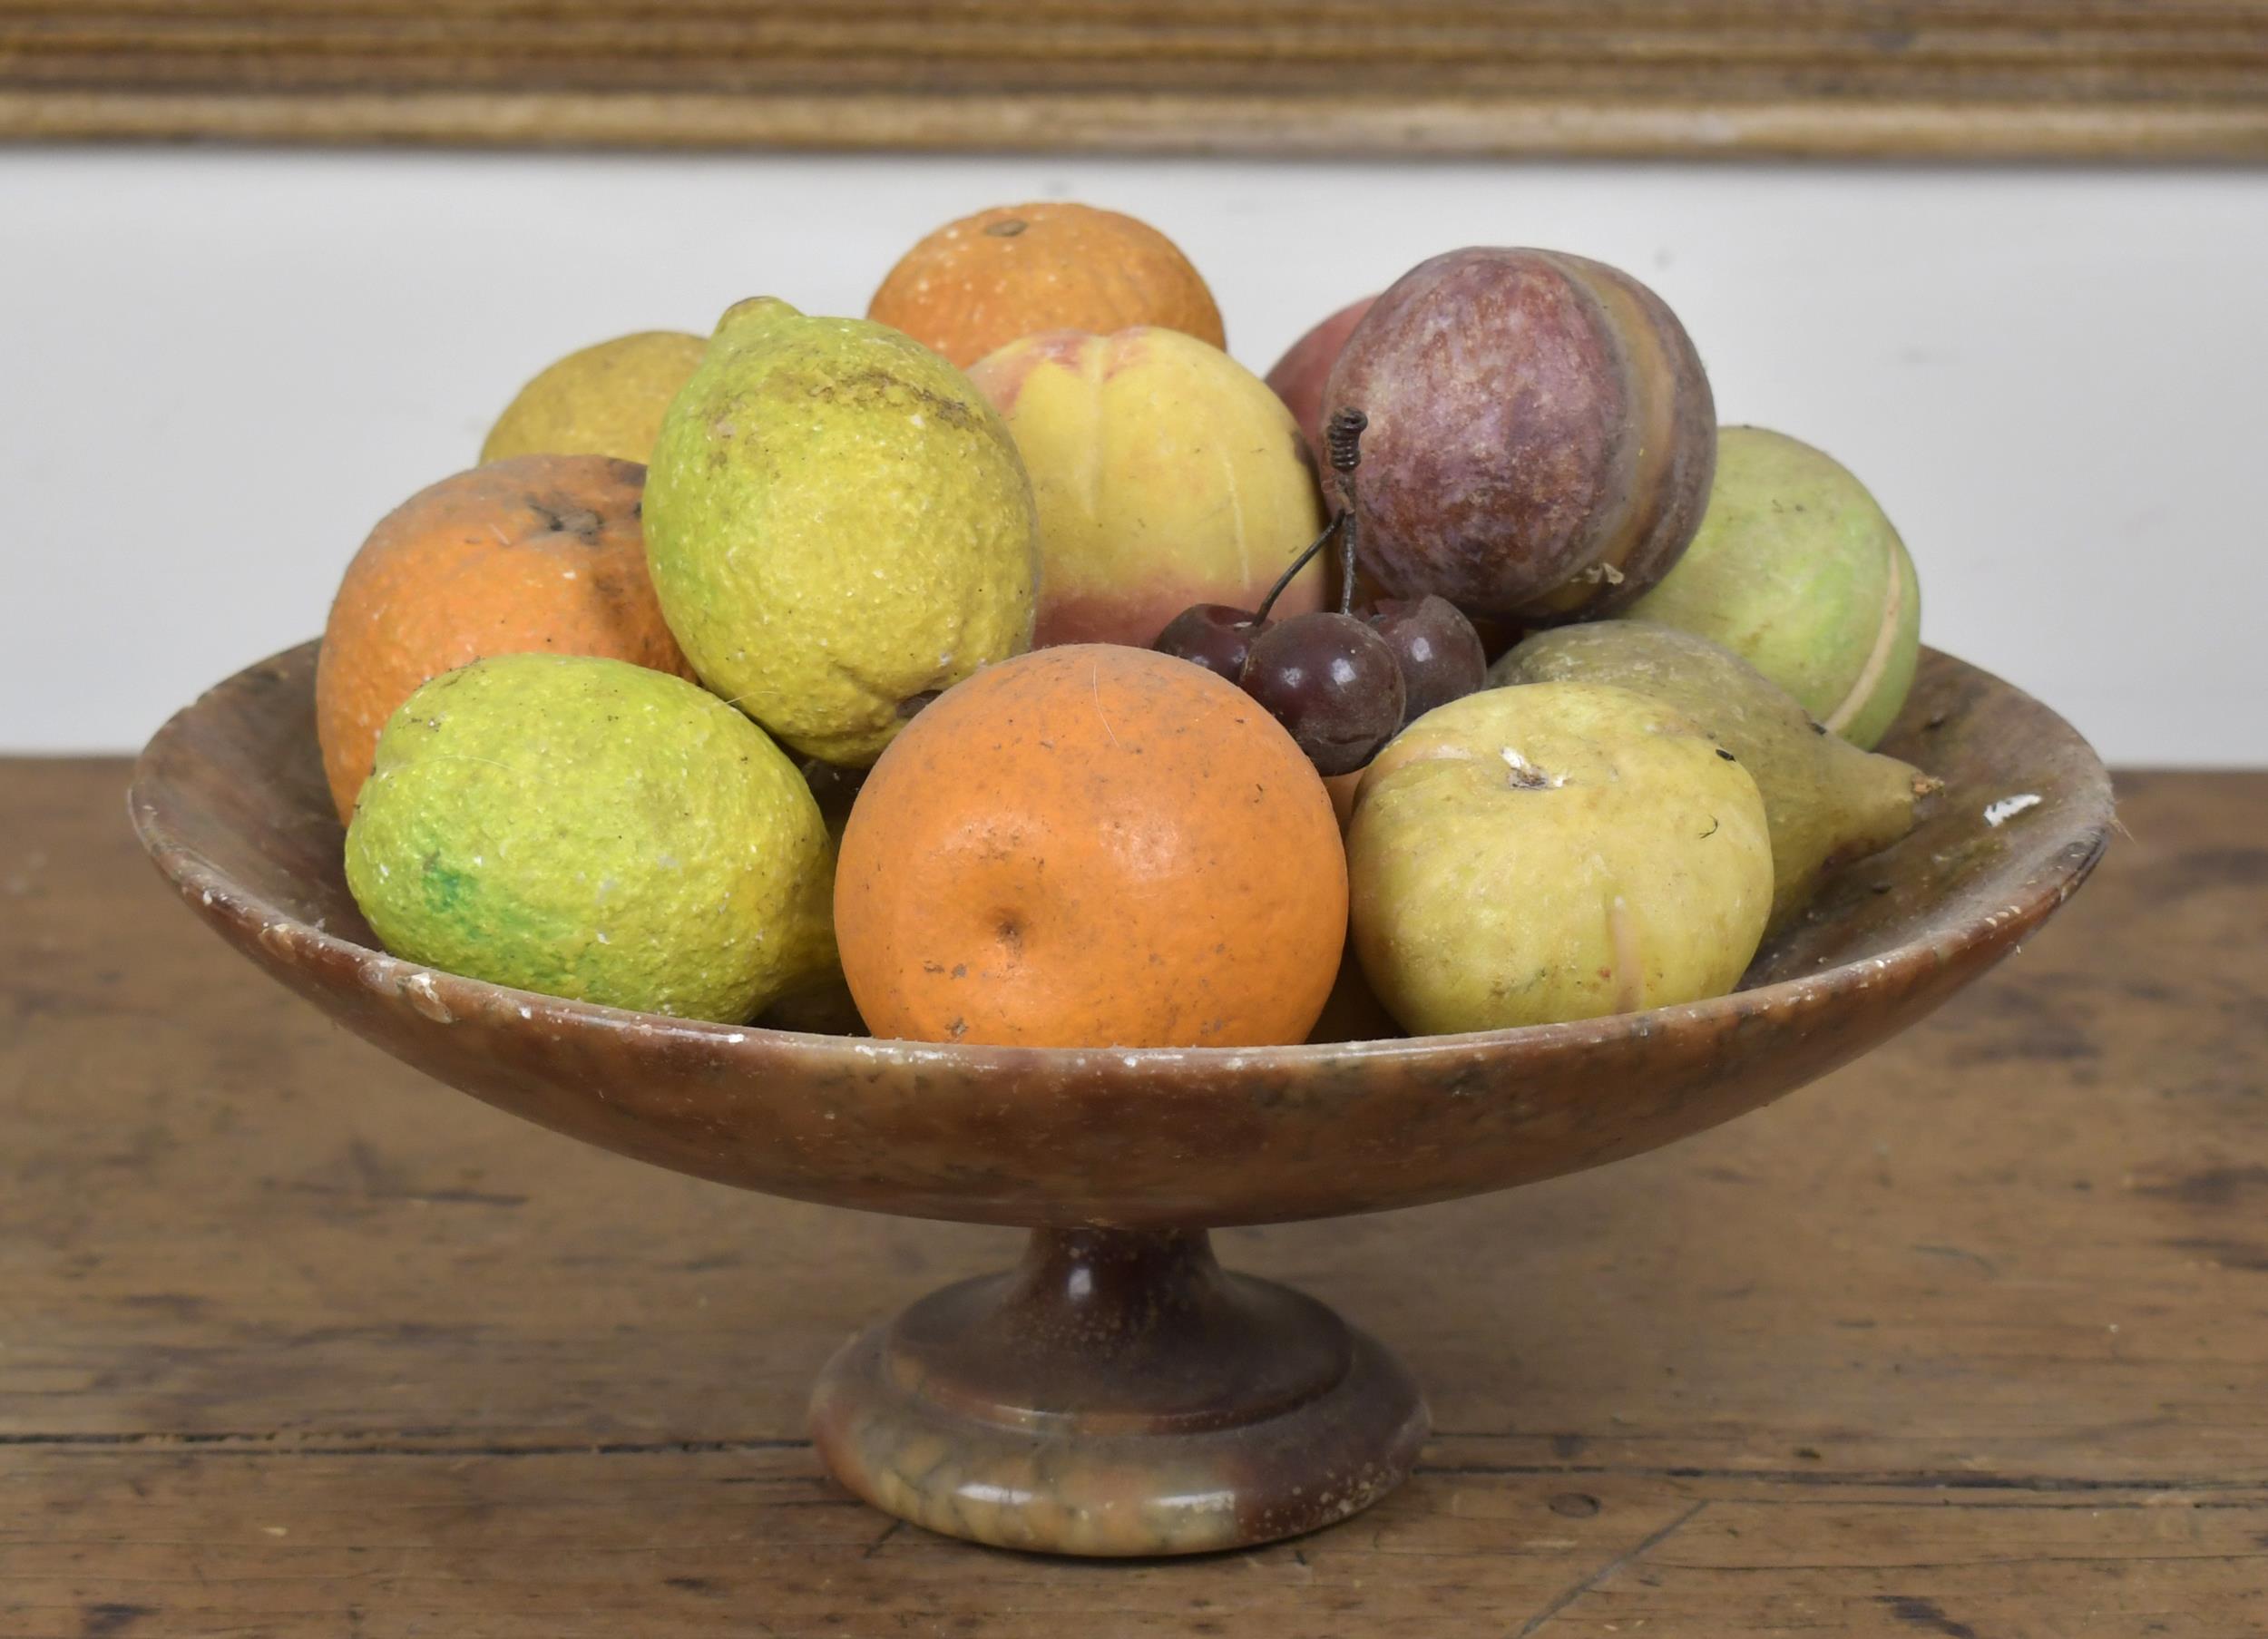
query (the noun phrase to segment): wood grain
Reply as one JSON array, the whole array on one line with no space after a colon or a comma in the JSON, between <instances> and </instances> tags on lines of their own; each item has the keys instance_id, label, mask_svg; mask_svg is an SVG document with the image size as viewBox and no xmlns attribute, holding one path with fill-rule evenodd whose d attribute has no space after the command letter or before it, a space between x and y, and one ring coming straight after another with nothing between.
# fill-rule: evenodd
<instances>
[{"instance_id":1,"label":"wood grain","mask_svg":"<svg viewBox=\"0 0 2268 1639\"><path fill-rule=\"evenodd\" d=\"M2205 1639L2268 1632L2268 775L2123 778L2124 839L2052 930L1926 1024L1813 1088L1699 1138L1596 1172L1452 1206L1217 1236L1224 1262L1303 1285L1392 1342L1427 1385L1440 1429L1409 1485L1349 1527L1259 1552L1187 1564L1070 1565L975 1551L874 1517L820 1479L802 1430L810 1377L851 1330L945 1281L1012 1258L1011 1232L914 1224L743 1195L588 1150L423 1081L267 983L171 903L127 835L120 762L0 764L0 1633L15 1635L476 1635L503 1639L768 1633L1389 1636L1823 1634Z\"/></svg>"},{"instance_id":2,"label":"wood grain","mask_svg":"<svg viewBox=\"0 0 2268 1639\"><path fill-rule=\"evenodd\" d=\"M826 148L933 148L1272 154L1749 154L2256 160L2268 155L2268 0L957 0L942 5L897 0L0 0L0 138L218 138L257 141Z\"/></svg>"}]
</instances>

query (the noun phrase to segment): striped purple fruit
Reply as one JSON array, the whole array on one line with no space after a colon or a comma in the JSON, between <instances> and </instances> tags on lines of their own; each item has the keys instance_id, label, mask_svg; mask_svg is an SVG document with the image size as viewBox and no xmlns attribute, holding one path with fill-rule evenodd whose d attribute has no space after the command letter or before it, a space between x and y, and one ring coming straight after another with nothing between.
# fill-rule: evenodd
<instances>
[{"instance_id":1,"label":"striped purple fruit","mask_svg":"<svg viewBox=\"0 0 2268 1639\"><path fill-rule=\"evenodd\" d=\"M1648 288L1612 267L1571 255L1534 249L1467 248L1422 262L1383 293L1353 332L1326 384L1325 411L1357 406L1369 415L1359 474L1363 565L1383 591L1408 599L1438 592L1474 616L1539 624L1607 613L1633 600L1669 570L1698 528L1709 493L1716 447L1715 406L1701 361L1676 316Z\"/></svg>"}]
</instances>

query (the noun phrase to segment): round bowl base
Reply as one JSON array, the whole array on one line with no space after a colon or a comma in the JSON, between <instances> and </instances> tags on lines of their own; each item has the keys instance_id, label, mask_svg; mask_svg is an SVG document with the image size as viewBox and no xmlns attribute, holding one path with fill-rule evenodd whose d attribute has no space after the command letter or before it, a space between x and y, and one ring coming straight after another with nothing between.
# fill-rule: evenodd
<instances>
[{"instance_id":1,"label":"round bowl base","mask_svg":"<svg viewBox=\"0 0 2268 1639\"><path fill-rule=\"evenodd\" d=\"M1247 1546L1314 1530L1359 1512L1405 1478L1429 1426L1414 1380L1383 1348L1312 1299L1276 1283L1221 1271L1202 1232L1038 1231L1020 1269L946 1288L850 1341L824 1370L811 1402L815 1441L828 1469L873 1506L932 1530L1002 1547L1099 1557L1184 1554Z\"/></svg>"}]
</instances>

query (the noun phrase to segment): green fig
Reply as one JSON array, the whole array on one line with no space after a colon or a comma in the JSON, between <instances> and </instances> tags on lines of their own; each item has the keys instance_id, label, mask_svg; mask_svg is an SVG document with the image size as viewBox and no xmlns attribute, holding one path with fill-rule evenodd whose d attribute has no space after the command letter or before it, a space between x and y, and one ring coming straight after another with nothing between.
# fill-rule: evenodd
<instances>
[{"instance_id":1,"label":"green fig","mask_svg":"<svg viewBox=\"0 0 2268 1639\"><path fill-rule=\"evenodd\" d=\"M1754 777L1765 801L1775 877L1770 928L1786 926L1839 866L1890 845L1913 829L1917 802L1940 785L1907 764L1861 749L1827 731L1794 698L1735 654L1701 637L1648 622L1622 619L1534 634L1498 659L1489 674L1493 686L1571 681L1619 686L1650 696L1689 715L1732 753Z\"/></svg>"},{"instance_id":2,"label":"green fig","mask_svg":"<svg viewBox=\"0 0 2268 1639\"><path fill-rule=\"evenodd\" d=\"M1031 484L1007 425L967 378L942 357L893 328L864 320L806 317L783 301L759 297L725 313L699 366L664 416L645 483L644 523L650 575L667 622L702 681L800 753L852 767L869 766L927 697L1031 645L1039 567L1037 518Z\"/></svg>"}]
</instances>

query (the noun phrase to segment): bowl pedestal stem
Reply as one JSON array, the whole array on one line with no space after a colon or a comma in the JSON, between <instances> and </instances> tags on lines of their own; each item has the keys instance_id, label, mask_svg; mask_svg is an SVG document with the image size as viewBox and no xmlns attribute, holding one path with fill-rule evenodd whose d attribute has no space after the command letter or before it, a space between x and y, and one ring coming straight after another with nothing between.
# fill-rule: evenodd
<instances>
[{"instance_id":1,"label":"bowl pedestal stem","mask_svg":"<svg viewBox=\"0 0 2268 1639\"><path fill-rule=\"evenodd\" d=\"M822 1373L811 1402L815 1444L834 1477L876 1507L935 1531L1008 1548L1088 1556L1164 1555L1242 1547L1308 1531L1355 1514L1405 1478L1429 1427L1424 1404L1410 1374L1382 1347L1318 1302L1276 1283L1222 1271L1204 1231L1037 1230L1018 1269L945 1287L846 1344Z\"/></svg>"}]
</instances>

